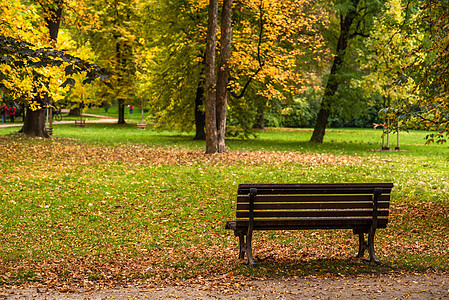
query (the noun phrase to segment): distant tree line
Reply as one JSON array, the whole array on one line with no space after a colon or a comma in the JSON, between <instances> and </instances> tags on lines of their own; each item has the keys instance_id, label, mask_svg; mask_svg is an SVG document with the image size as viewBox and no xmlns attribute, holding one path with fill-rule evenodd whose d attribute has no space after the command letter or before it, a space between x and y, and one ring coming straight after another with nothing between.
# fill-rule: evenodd
<instances>
[{"instance_id":1,"label":"distant tree line","mask_svg":"<svg viewBox=\"0 0 449 300\"><path fill-rule=\"evenodd\" d=\"M226 152L225 137L237 134L248 136L254 129L266 126L313 127L312 142L323 143L326 127L369 127L386 119L400 120L440 131L433 139L442 142L449 129L448 84L448 1L424 0L224 0L120 1L79 0L0 0L0 12L3 18L0 24L0 92L27 107L27 118L22 131L32 136L48 136L43 125L43 109L63 102L74 108L93 105L118 103L118 124L125 124L124 109L127 104L140 104L143 98L147 103L146 108L158 125L184 131L196 130L195 139L206 139L206 153Z\"/></svg>"}]
</instances>

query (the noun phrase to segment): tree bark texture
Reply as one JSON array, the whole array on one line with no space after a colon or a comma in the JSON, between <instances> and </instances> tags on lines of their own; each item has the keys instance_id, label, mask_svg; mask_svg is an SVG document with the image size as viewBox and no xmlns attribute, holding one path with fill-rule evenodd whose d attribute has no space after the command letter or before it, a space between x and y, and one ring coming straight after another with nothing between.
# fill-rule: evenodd
<instances>
[{"instance_id":1,"label":"tree bark texture","mask_svg":"<svg viewBox=\"0 0 449 300\"><path fill-rule=\"evenodd\" d=\"M71 108L69 111L68 116L73 117L80 117L81 115L81 111L79 107L74 107L76 108Z\"/></svg>"},{"instance_id":2,"label":"tree bark texture","mask_svg":"<svg viewBox=\"0 0 449 300\"><path fill-rule=\"evenodd\" d=\"M49 30L50 39L55 42L57 41L60 24L62 14L63 6L63 2L61 1L55 1L56 7L57 8L51 7L43 7L45 16L44 18L46 23L46 25Z\"/></svg>"},{"instance_id":3,"label":"tree bark texture","mask_svg":"<svg viewBox=\"0 0 449 300\"><path fill-rule=\"evenodd\" d=\"M351 37L350 31L355 18L357 17L357 8L360 0L352 0L354 10L350 12L345 16L340 14L340 33L337 45L336 54L326 86L320 109L317 116L313 133L310 142L323 143L325 132L332 107L336 104L334 98L333 98L337 91L340 83L338 81L337 75L344 61L346 50Z\"/></svg>"},{"instance_id":4,"label":"tree bark texture","mask_svg":"<svg viewBox=\"0 0 449 300\"><path fill-rule=\"evenodd\" d=\"M216 153L218 150L217 136L216 105L215 69L215 55L217 23L218 9L218 0L210 0L209 4L208 17L207 39L206 52L205 74L206 88L205 110L206 126L206 153Z\"/></svg>"},{"instance_id":5,"label":"tree bark texture","mask_svg":"<svg viewBox=\"0 0 449 300\"><path fill-rule=\"evenodd\" d=\"M263 106L259 106L261 107L258 107L257 112L258 113L254 124L253 127L255 129L260 129L260 130L264 129L264 110Z\"/></svg>"},{"instance_id":6,"label":"tree bark texture","mask_svg":"<svg viewBox=\"0 0 449 300\"><path fill-rule=\"evenodd\" d=\"M118 99L118 124L126 124L125 119L125 100L121 98L122 99Z\"/></svg>"},{"instance_id":7,"label":"tree bark texture","mask_svg":"<svg viewBox=\"0 0 449 300\"><path fill-rule=\"evenodd\" d=\"M204 140L206 139L205 128L205 113L200 108L204 103L204 80L200 79L197 88L195 100L195 120L196 134L194 138L194 140ZM204 76L200 76L201 79ZM201 72L204 73L204 71Z\"/></svg>"},{"instance_id":8,"label":"tree bark texture","mask_svg":"<svg viewBox=\"0 0 449 300\"><path fill-rule=\"evenodd\" d=\"M32 110L27 107L23 128L19 131L30 137L35 137L50 138L50 136L47 132L45 128L45 109Z\"/></svg>"},{"instance_id":9,"label":"tree bark texture","mask_svg":"<svg viewBox=\"0 0 449 300\"><path fill-rule=\"evenodd\" d=\"M232 30L232 25L231 21L232 13L232 4L233 0L224 0L223 3L222 14L220 46L220 53L217 76L217 85L216 98L217 114L218 152L221 153L226 152L225 141L226 122L227 102L227 88L229 81L229 62L231 50Z\"/></svg>"},{"instance_id":10,"label":"tree bark texture","mask_svg":"<svg viewBox=\"0 0 449 300\"><path fill-rule=\"evenodd\" d=\"M115 36L116 40L116 55L117 63L119 66L120 74L118 74L118 86L120 86L123 81L122 77L125 67L125 63L126 63L123 57L122 52L123 51L122 46L118 40L120 36ZM118 124L125 124L125 99L119 97L118 102Z\"/></svg>"}]
</instances>

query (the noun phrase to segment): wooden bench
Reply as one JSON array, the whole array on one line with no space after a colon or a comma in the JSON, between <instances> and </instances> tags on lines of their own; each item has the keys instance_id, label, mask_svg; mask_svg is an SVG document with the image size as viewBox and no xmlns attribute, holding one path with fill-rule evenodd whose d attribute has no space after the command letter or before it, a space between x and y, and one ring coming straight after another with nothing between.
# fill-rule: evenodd
<instances>
[{"instance_id":1,"label":"wooden bench","mask_svg":"<svg viewBox=\"0 0 449 300\"><path fill-rule=\"evenodd\" d=\"M145 123L137 123L137 130L146 130L147 128L147 124Z\"/></svg>"},{"instance_id":2,"label":"wooden bench","mask_svg":"<svg viewBox=\"0 0 449 300\"><path fill-rule=\"evenodd\" d=\"M75 120L75 126L78 127L85 127L85 120Z\"/></svg>"},{"instance_id":3,"label":"wooden bench","mask_svg":"<svg viewBox=\"0 0 449 300\"><path fill-rule=\"evenodd\" d=\"M53 133L53 128L51 127L46 127L45 129L49 136L50 134L50 137Z\"/></svg>"},{"instance_id":4,"label":"wooden bench","mask_svg":"<svg viewBox=\"0 0 449 300\"><path fill-rule=\"evenodd\" d=\"M226 229L234 230L235 235L239 237L239 259L244 259L246 254L248 265L256 266L252 252L252 238L254 230L280 230L333 229L352 229L354 234L358 235L359 241L358 257L363 258L366 249L369 254L369 263L374 264L380 264L374 249L374 237L377 228L386 228L388 221L390 195L393 183L339 183L331 184L322 183L318 184L239 184L237 195L236 221L227 221ZM367 241L364 234L368 234Z\"/></svg>"}]
</instances>

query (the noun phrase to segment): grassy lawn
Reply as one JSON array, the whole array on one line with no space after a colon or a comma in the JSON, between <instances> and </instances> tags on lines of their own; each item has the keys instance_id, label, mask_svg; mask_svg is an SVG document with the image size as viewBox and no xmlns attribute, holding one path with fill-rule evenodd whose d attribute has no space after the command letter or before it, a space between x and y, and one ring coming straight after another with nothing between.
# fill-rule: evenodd
<instances>
[{"instance_id":1,"label":"grassy lawn","mask_svg":"<svg viewBox=\"0 0 449 300\"><path fill-rule=\"evenodd\" d=\"M118 118L118 106L114 105L110 107L106 113L104 107L101 107L89 108L83 113L90 114L101 115L110 117L114 118ZM134 106L132 115L130 112L129 107L125 106L125 119L130 123L141 123L142 121L142 111L140 107ZM148 117L148 113L144 113L144 121L145 123L145 118Z\"/></svg>"},{"instance_id":2,"label":"grassy lawn","mask_svg":"<svg viewBox=\"0 0 449 300\"><path fill-rule=\"evenodd\" d=\"M0 283L10 284L34 281L48 285L56 282L71 284L186 278L211 277L227 274L250 276L292 276L334 274L349 274L440 270L449 271L449 253L447 241L449 234L449 153L447 146L424 145L424 132L401 133L401 151L379 152L381 131L369 129L328 129L324 145L315 145L307 142L311 135L310 130L270 130L259 132L256 140L227 140L228 154L204 156L205 142L192 140L193 134L151 130L137 131L135 125L121 126L113 124L88 124L86 128L77 128L72 125L56 125L52 140L30 139L14 134L18 128L0 128L0 181L3 188L0 211ZM260 268L252 269L237 261L237 240L233 233L224 229L225 222L234 218L237 184L253 182L394 182L389 228L377 230L376 241L377 254L383 265L375 268L356 260L357 240L350 230L282 232L255 232L254 249Z\"/></svg>"}]
</instances>

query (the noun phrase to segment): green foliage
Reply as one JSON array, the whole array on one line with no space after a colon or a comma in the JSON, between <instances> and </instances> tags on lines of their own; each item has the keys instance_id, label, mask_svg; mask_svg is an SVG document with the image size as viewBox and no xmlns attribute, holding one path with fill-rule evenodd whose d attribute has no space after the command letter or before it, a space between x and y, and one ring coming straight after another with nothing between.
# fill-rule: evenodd
<instances>
[{"instance_id":1,"label":"green foliage","mask_svg":"<svg viewBox=\"0 0 449 300\"><path fill-rule=\"evenodd\" d=\"M338 83L338 87L330 100L334 105L330 106L331 112L342 117L346 120L359 117L364 114L369 106L379 104L375 100L379 99L373 91L375 87L372 82L365 84L363 78L373 73L377 74L376 70L365 65L366 60L373 61L370 57L372 51L376 51L370 46L366 47L366 41L376 34L377 29L375 26L378 17L382 16L382 12L387 1L369 0L367 1L338 1L333 9L337 10L343 17L347 17L349 13L356 15L347 35L347 39L348 46L344 51L343 62L334 74L330 74L331 78L327 79ZM353 6L358 3L357 7ZM361 109L353 109L355 107Z\"/></svg>"},{"instance_id":2,"label":"green foliage","mask_svg":"<svg viewBox=\"0 0 449 300\"><path fill-rule=\"evenodd\" d=\"M416 99L412 105L407 105L401 113L406 114L427 128L437 128L440 132L434 136L429 136L429 142L436 141L443 143L449 134L449 86L448 81L449 57L448 53L449 37L448 33L449 11L449 5L447 1L423 0L425 1L410 1L407 7L407 12L410 13L417 11L417 18L410 21L409 27L416 27L421 34L417 36L412 32L408 32L408 39L414 39L418 41L414 46L412 53L413 62L407 66L406 73L409 77L413 79L417 85L420 98Z\"/></svg>"},{"instance_id":3,"label":"green foliage","mask_svg":"<svg viewBox=\"0 0 449 300\"><path fill-rule=\"evenodd\" d=\"M191 130L194 125L194 109L196 95L198 88L204 85L204 59L206 38L204 26L207 22L207 8L199 4L192 5L191 1L183 0L175 1L158 1L147 4L146 10L144 33L148 54L141 53L146 62L142 66L143 77L140 81L147 81L142 84L143 89L142 93L144 97L149 99L149 111L154 114L157 122L163 126L169 125L178 130Z\"/></svg>"},{"instance_id":4,"label":"green foliage","mask_svg":"<svg viewBox=\"0 0 449 300\"><path fill-rule=\"evenodd\" d=\"M281 104L275 107L271 106L264 116L264 124L269 127L312 127L316 118L318 112L321 99L321 92L314 89L309 89L308 91L296 97L289 103Z\"/></svg>"},{"instance_id":5,"label":"green foliage","mask_svg":"<svg viewBox=\"0 0 449 300\"><path fill-rule=\"evenodd\" d=\"M97 92L97 97L103 101L110 103L114 101L120 101L121 104L130 103L136 100L136 59L135 55L139 42L138 31L141 26L140 23L141 2L137 0L129 1L104 1L88 0L86 8L91 19L83 20L82 32L84 33L82 43L88 41L92 49L96 55L96 62L101 66L111 72L111 83L113 89L107 88L100 86Z\"/></svg>"}]
</instances>

